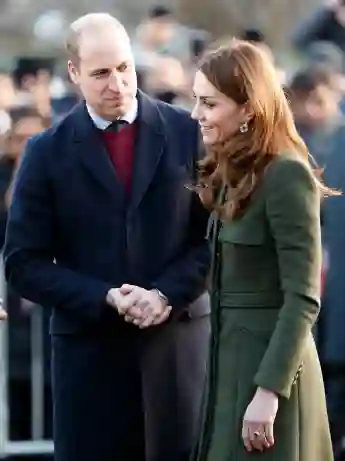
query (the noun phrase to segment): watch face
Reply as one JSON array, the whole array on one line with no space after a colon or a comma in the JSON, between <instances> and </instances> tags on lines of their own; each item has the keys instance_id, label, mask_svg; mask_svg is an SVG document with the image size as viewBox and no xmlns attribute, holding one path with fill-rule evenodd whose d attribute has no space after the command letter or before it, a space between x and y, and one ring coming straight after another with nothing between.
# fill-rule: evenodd
<instances>
[{"instance_id":1,"label":"watch face","mask_svg":"<svg viewBox=\"0 0 345 461\"><path fill-rule=\"evenodd\" d=\"M163 301L167 303L168 301L167 297L160 291L158 289L154 290L156 291L158 295Z\"/></svg>"}]
</instances>

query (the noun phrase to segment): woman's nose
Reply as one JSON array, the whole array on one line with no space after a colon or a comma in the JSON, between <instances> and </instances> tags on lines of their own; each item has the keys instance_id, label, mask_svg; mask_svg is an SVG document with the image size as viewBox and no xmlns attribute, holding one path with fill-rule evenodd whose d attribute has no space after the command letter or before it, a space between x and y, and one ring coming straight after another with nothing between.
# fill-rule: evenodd
<instances>
[{"instance_id":1,"label":"woman's nose","mask_svg":"<svg viewBox=\"0 0 345 461\"><path fill-rule=\"evenodd\" d=\"M197 104L196 104L193 109L191 113L191 118L195 120L199 120L199 110Z\"/></svg>"}]
</instances>

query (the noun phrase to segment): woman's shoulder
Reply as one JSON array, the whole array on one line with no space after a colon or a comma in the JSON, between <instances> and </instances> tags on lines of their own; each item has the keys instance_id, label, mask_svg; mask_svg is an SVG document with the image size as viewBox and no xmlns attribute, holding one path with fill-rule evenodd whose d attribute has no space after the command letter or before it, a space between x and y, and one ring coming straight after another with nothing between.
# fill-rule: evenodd
<instances>
[{"instance_id":1,"label":"woman's shoulder","mask_svg":"<svg viewBox=\"0 0 345 461\"><path fill-rule=\"evenodd\" d=\"M311 166L308 160L301 157L294 153L285 152L275 156L275 157L267 167L264 177L264 187L270 191L270 186L282 190L286 184L291 189L299 184L303 185L303 184L316 187L316 180Z\"/></svg>"}]
</instances>

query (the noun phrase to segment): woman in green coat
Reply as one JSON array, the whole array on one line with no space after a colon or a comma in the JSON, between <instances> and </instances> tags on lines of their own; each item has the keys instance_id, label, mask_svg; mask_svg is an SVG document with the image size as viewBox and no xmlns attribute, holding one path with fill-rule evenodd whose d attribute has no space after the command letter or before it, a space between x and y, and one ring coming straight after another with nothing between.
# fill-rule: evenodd
<instances>
[{"instance_id":1,"label":"woman in green coat","mask_svg":"<svg viewBox=\"0 0 345 461\"><path fill-rule=\"evenodd\" d=\"M197 190L205 205L213 212L210 227L210 236L213 249L212 289L213 327L209 376L198 446L195 453L195 461L333 461L323 382L317 352L311 331L319 313L321 264L320 219L320 197L335 193L322 184L308 163L308 151L296 131L290 109L269 57L250 43L234 40L228 45L204 55L193 83L196 103L192 116L199 122L207 154L200 166L200 175Z\"/></svg>"}]
</instances>

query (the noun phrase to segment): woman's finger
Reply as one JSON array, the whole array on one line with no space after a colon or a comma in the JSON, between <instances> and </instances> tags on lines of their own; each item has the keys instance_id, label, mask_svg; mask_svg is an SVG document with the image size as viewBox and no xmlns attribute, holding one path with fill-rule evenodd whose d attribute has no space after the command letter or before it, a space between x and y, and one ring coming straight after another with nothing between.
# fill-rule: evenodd
<instances>
[{"instance_id":1,"label":"woman's finger","mask_svg":"<svg viewBox=\"0 0 345 461\"><path fill-rule=\"evenodd\" d=\"M256 450L263 451L264 447L265 436L264 427L262 424L252 423L254 424L249 424L249 435L250 441L252 445Z\"/></svg>"},{"instance_id":2,"label":"woman's finger","mask_svg":"<svg viewBox=\"0 0 345 461\"><path fill-rule=\"evenodd\" d=\"M249 429L247 424L244 420L242 427L242 437L245 448L248 452L252 452L253 448L252 444L251 443L249 433Z\"/></svg>"},{"instance_id":3,"label":"woman's finger","mask_svg":"<svg viewBox=\"0 0 345 461\"><path fill-rule=\"evenodd\" d=\"M266 424L265 425L265 432L267 441L269 445L269 446L273 446L275 442L274 439L274 427L273 423L268 423Z\"/></svg>"}]
</instances>

